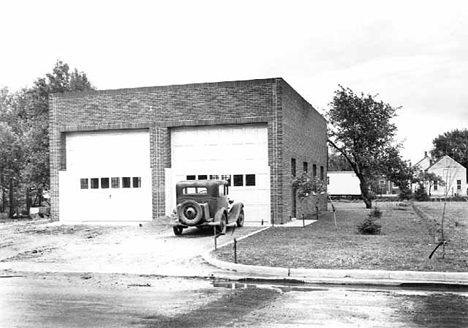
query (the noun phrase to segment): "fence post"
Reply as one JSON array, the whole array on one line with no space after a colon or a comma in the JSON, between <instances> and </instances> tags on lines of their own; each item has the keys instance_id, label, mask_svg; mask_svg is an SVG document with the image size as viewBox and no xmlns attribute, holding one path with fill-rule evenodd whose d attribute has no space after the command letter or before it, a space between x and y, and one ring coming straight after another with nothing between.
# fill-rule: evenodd
<instances>
[{"instance_id":1,"label":"fence post","mask_svg":"<svg viewBox=\"0 0 468 328\"><path fill-rule=\"evenodd\" d=\"M238 239L234 238L234 263L237 264L237 240Z\"/></svg>"}]
</instances>

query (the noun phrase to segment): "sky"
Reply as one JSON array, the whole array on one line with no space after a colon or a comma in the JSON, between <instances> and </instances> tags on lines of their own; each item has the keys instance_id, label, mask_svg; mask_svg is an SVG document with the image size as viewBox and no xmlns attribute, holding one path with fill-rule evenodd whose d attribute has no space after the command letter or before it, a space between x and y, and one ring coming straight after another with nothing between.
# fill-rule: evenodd
<instances>
[{"instance_id":1,"label":"sky","mask_svg":"<svg viewBox=\"0 0 468 328\"><path fill-rule=\"evenodd\" d=\"M58 59L86 74L97 89L108 89L282 77L322 114L326 111L339 85L351 88L354 92L375 95L377 100L399 107L395 121L398 129L397 141L403 143L402 157L416 164L432 146L432 139L445 132L468 127L468 1L398 1L333 0L329 1L226 0L104 1L0 0L0 26L2 46L0 52L0 87L7 87L12 91L31 86L35 80L50 72Z\"/></svg>"}]
</instances>

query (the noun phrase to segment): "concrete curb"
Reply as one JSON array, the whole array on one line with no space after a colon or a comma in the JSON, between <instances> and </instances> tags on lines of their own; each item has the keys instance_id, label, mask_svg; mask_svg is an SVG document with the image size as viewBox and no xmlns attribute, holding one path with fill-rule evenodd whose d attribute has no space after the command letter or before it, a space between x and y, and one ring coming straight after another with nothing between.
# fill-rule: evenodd
<instances>
[{"instance_id":1,"label":"concrete curb","mask_svg":"<svg viewBox=\"0 0 468 328\"><path fill-rule=\"evenodd\" d=\"M216 259L213 255L214 248L207 251L202 254L203 259L210 264L221 269L228 270L237 274L245 279L259 279L300 281L310 283L345 284L389 285L394 286L405 284L432 284L461 285L468 286L468 272L432 272L410 271L359 270L346 270L314 269L273 267L237 264ZM238 239L240 240L265 230L265 228ZM221 245L219 247L226 246L233 243L232 241Z\"/></svg>"}]
</instances>

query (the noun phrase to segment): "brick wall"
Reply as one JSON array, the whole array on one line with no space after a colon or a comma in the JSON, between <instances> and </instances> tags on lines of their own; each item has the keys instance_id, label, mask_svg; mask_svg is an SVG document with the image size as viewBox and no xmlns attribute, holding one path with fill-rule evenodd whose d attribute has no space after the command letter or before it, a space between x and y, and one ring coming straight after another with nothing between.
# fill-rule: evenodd
<instances>
[{"instance_id":1,"label":"brick wall","mask_svg":"<svg viewBox=\"0 0 468 328\"><path fill-rule=\"evenodd\" d=\"M258 80L195 84L129 89L82 92L51 95L50 101L51 189L53 219L58 221L59 215L58 171L65 169L65 132L81 131L148 128L150 132L151 162L153 185L153 217L162 216L165 211L165 169L171 166L170 151L170 128L180 126L194 126L228 124L267 123L269 127L274 125L274 114L277 110L275 88L279 79ZM271 149L278 147L276 142L269 142L269 154L277 153ZM273 166L276 157L270 156L269 165Z\"/></svg>"},{"instance_id":2,"label":"brick wall","mask_svg":"<svg viewBox=\"0 0 468 328\"><path fill-rule=\"evenodd\" d=\"M327 173L327 157L328 152L327 147L326 122L322 115L320 114L290 86L284 80L281 84L282 97L283 123L283 153L282 164L284 169L282 178L283 210L283 216L289 217L293 212L293 193L291 183L292 179L291 170L291 160L293 157L296 161L296 175L300 176L303 172L305 161L307 164L309 175L313 176L313 165L315 164L317 168L317 176L320 177L322 167L325 180ZM308 201L304 202L305 208L301 208L301 202L296 199L296 216L299 217L302 213L307 214L316 206L310 206L310 203L315 203L315 198L311 197ZM321 210L326 210L326 194L319 198L319 206Z\"/></svg>"},{"instance_id":3,"label":"brick wall","mask_svg":"<svg viewBox=\"0 0 468 328\"><path fill-rule=\"evenodd\" d=\"M271 214L276 223L287 218L291 210L290 163L290 156L296 156L299 164L306 158L326 167L326 145L324 141L324 119L285 82L281 78L269 79L182 85L58 94L50 96L51 189L52 205L52 218L58 221L59 215L58 171L65 169L65 132L122 129L150 129L151 164L153 184L153 218L160 216L165 213L165 169L171 166L170 149L170 127L230 124L268 123L269 164L271 169Z\"/></svg>"}]
</instances>

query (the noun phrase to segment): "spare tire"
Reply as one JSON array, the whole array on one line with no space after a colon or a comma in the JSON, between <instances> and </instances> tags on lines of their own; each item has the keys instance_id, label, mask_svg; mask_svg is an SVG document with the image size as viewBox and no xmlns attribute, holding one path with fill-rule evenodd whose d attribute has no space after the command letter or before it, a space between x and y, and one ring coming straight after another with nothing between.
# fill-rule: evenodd
<instances>
[{"instance_id":1,"label":"spare tire","mask_svg":"<svg viewBox=\"0 0 468 328\"><path fill-rule=\"evenodd\" d=\"M198 224L201 220L203 215L203 211L201 206L196 201L192 200L185 200L180 206L178 212L179 221L184 224L188 226L194 226Z\"/></svg>"}]
</instances>

